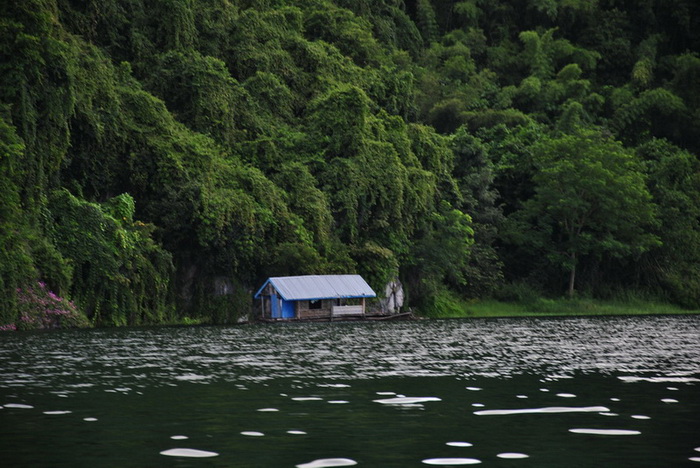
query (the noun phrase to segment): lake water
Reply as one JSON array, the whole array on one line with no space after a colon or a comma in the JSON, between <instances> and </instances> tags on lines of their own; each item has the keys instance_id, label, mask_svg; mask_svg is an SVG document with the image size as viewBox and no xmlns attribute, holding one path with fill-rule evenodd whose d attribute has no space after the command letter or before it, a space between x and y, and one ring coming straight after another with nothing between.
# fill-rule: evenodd
<instances>
[{"instance_id":1,"label":"lake water","mask_svg":"<svg viewBox=\"0 0 700 468\"><path fill-rule=\"evenodd\" d=\"M402 467L479 465L497 467L663 467L700 466L700 316L541 319L497 319L252 325L225 327L119 329L0 334L0 466L137 467L188 466L321 468L335 466Z\"/></svg>"}]
</instances>

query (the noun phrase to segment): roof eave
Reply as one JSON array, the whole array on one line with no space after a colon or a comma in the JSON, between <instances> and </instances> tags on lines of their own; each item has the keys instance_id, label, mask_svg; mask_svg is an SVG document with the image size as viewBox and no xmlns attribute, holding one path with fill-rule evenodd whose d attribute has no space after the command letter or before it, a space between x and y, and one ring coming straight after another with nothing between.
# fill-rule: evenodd
<instances>
[{"instance_id":1,"label":"roof eave","mask_svg":"<svg viewBox=\"0 0 700 468\"><path fill-rule=\"evenodd\" d=\"M255 299L259 299L262 292L265 288L271 281L270 279L267 279L265 282L255 294L254 297Z\"/></svg>"},{"instance_id":2,"label":"roof eave","mask_svg":"<svg viewBox=\"0 0 700 468\"><path fill-rule=\"evenodd\" d=\"M302 300L317 300L336 299L340 299L363 298L375 298L377 295L342 295L340 296L335 296L313 297L300 297L288 299L285 300L297 301Z\"/></svg>"}]
</instances>

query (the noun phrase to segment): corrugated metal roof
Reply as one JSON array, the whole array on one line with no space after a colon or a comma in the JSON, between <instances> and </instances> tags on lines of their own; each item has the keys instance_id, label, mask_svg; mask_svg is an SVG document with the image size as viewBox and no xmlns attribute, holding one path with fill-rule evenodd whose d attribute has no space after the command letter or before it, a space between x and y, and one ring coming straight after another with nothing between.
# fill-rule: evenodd
<instances>
[{"instance_id":1,"label":"corrugated metal roof","mask_svg":"<svg viewBox=\"0 0 700 468\"><path fill-rule=\"evenodd\" d=\"M262 291L268 283L271 283L284 300L313 300L318 299L343 298L376 297L375 293L360 275L307 275L309 276L277 277L269 278L254 297L259 298Z\"/></svg>"}]
</instances>

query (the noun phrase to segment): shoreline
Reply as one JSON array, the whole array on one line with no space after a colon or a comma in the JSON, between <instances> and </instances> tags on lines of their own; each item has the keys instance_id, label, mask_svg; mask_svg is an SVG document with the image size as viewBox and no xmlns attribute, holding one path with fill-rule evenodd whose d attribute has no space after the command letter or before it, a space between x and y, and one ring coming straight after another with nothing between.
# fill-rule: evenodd
<instances>
[{"instance_id":1,"label":"shoreline","mask_svg":"<svg viewBox=\"0 0 700 468\"><path fill-rule=\"evenodd\" d=\"M623 301L619 300L604 300L584 298L572 299L563 298L557 299L540 298L532 300L519 302L509 302L490 299L456 303L451 303L451 307L442 309L429 314L423 314L417 311L410 313L410 318L408 313L392 316L383 317L385 321L392 319L407 320L490 318L539 318L590 317L620 316L700 315L700 309L685 309L679 306L667 303L638 300ZM215 324L202 320L196 320L185 317L179 321L148 324L137 326L103 327L88 326L78 327L60 327L55 329L81 328L85 329L158 327L162 326L185 327L211 326ZM226 324L217 324L222 326L233 325L245 325L255 323L265 323L264 321L247 320ZM291 320L272 323L308 323L319 322L313 320ZM49 331L49 328L37 328L33 331ZM366 318L362 321L377 321Z\"/></svg>"},{"instance_id":2,"label":"shoreline","mask_svg":"<svg viewBox=\"0 0 700 468\"><path fill-rule=\"evenodd\" d=\"M700 309L685 309L672 304L647 301L625 301L589 299L552 299L540 298L534 301L522 302L506 302L494 300L481 300L463 304L462 313L458 313L454 308L448 311L428 316L428 318L476 318L519 317L575 317L598 316L629 316L652 315L700 315Z\"/></svg>"}]
</instances>

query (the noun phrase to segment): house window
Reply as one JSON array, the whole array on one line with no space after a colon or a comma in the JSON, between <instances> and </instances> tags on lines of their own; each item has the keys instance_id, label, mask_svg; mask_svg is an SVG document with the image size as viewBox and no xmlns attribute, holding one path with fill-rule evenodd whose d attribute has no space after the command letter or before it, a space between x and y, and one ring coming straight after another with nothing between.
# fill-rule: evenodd
<instances>
[{"instance_id":1,"label":"house window","mask_svg":"<svg viewBox=\"0 0 700 468\"><path fill-rule=\"evenodd\" d=\"M309 309L312 310L317 309L321 309L322 307L322 301L320 300L309 300Z\"/></svg>"}]
</instances>

